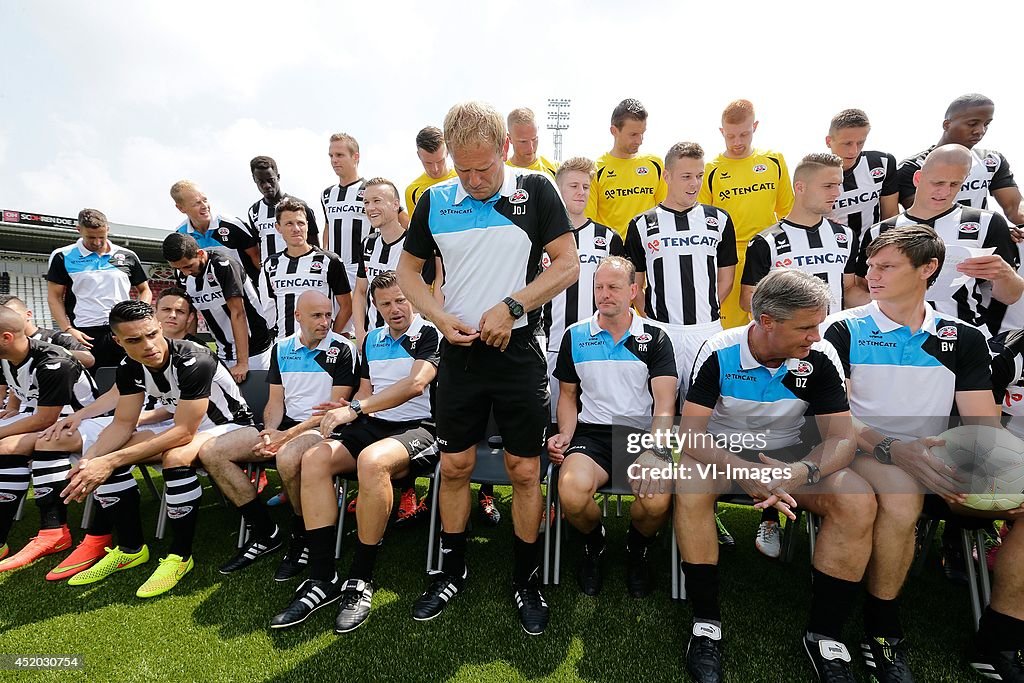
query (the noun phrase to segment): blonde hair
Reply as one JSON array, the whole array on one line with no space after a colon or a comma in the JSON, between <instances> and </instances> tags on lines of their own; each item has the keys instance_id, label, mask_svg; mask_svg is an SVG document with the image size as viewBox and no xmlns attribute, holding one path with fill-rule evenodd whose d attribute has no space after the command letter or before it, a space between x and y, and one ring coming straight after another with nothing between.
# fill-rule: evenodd
<instances>
[{"instance_id":1,"label":"blonde hair","mask_svg":"<svg viewBox=\"0 0 1024 683\"><path fill-rule=\"evenodd\" d=\"M589 178L593 179L596 174L596 167L595 162L585 157L578 157L569 158L561 164L556 174L556 181L560 180L566 172L577 171L587 174Z\"/></svg>"},{"instance_id":2,"label":"blonde hair","mask_svg":"<svg viewBox=\"0 0 1024 683\"><path fill-rule=\"evenodd\" d=\"M489 145L500 153L507 136L506 126L503 118L491 105L474 101L455 104L444 118L444 137L449 149L460 149L480 145Z\"/></svg>"},{"instance_id":3,"label":"blonde hair","mask_svg":"<svg viewBox=\"0 0 1024 683\"><path fill-rule=\"evenodd\" d=\"M722 123L737 124L742 123L755 116L754 107L750 101L745 99L739 99L729 103L726 107L722 114Z\"/></svg>"},{"instance_id":4,"label":"blonde hair","mask_svg":"<svg viewBox=\"0 0 1024 683\"><path fill-rule=\"evenodd\" d=\"M535 125L535 115L533 111L526 107L521 107L512 110L508 115L507 120L507 124L509 128L514 125Z\"/></svg>"},{"instance_id":5,"label":"blonde hair","mask_svg":"<svg viewBox=\"0 0 1024 683\"><path fill-rule=\"evenodd\" d=\"M193 181L187 180L179 180L172 185L170 189L170 195L176 205L180 205L183 197L184 193L190 190L196 192L200 192L198 187Z\"/></svg>"},{"instance_id":6,"label":"blonde hair","mask_svg":"<svg viewBox=\"0 0 1024 683\"><path fill-rule=\"evenodd\" d=\"M329 142L343 142L348 148L351 154L359 154L359 145L356 139L347 133L335 133L330 136Z\"/></svg>"}]
</instances>

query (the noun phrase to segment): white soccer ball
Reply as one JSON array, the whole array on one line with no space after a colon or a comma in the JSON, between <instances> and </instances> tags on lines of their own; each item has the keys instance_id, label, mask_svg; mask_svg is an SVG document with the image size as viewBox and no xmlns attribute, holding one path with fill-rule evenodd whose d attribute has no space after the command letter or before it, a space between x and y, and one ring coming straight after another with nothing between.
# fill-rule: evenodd
<instances>
[{"instance_id":1,"label":"white soccer ball","mask_svg":"<svg viewBox=\"0 0 1024 683\"><path fill-rule=\"evenodd\" d=\"M932 447L932 452L970 479L965 484L967 492L965 507L983 511L1003 511L1016 508L1024 504L1024 441L1004 429L981 425L964 425L946 431L937 437L946 440L945 446Z\"/></svg>"}]
</instances>

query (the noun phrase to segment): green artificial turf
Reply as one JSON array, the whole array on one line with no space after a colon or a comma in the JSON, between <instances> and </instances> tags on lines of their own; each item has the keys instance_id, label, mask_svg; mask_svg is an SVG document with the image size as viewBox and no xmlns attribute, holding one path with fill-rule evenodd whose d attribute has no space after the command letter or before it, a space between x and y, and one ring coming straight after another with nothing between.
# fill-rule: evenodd
<instances>
[{"instance_id":1,"label":"green artificial turf","mask_svg":"<svg viewBox=\"0 0 1024 683\"><path fill-rule=\"evenodd\" d=\"M227 578L215 569L234 552L238 514L224 507L215 491L206 488L195 549L196 569L172 592L148 601L133 596L166 549L168 539L151 543L153 558L146 567L116 574L104 582L81 588L44 581L45 573L60 560L52 556L22 570L0 574L0 654L81 654L88 679L110 681L482 681L554 680L559 681L687 681L682 662L691 617L687 604L670 600L667 534L653 551L658 584L652 597L638 601L626 595L622 565L627 517L616 518L610 505L606 584L599 598L584 597L572 577L579 537L566 534L561 584L544 590L551 609L551 625L541 637L526 636L516 620L510 588L512 538L508 489L497 487L504 520L496 530L477 523L469 544L470 577L467 587L436 620L422 624L411 619L412 603L425 586L426 523L389 532L378 559L373 612L363 627L342 637L333 635L334 606L324 608L302 626L273 633L266 627L271 616L286 605L298 580L274 583L275 557ZM792 565L763 558L752 545L759 515L749 508L724 506L724 521L737 539L737 548L721 558L726 681L813 681L800 641L809 605L809 566L806 533L800 532ZM903 614L917 681L974 681L964 658L972 631L967 589L946 582L937 566L937 551L933 551L924 574L908 581ZM0 680L81 680L83 672L0 672ZM31 500L10 539L13 552L35 531L37 516ZM868 680L859 655L859 609L847 628L846 641L854 655L859 677ZM157 503L144 489L143 509L147 534L154 528ZM348 534L339 572L348 571L354 535ZM283 524L287 514L279 506L274 513ZM72 510L72 525L77 525L80 509Z\"/></svg>"}]
</instances>

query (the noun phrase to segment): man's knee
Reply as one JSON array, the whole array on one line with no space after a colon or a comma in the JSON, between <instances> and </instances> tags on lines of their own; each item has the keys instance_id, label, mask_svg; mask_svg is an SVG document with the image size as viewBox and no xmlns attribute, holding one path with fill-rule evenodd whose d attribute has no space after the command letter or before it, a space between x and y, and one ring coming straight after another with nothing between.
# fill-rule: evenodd
<instances>
[{"instance_id":1,"label":"man's knee","mask_svg":"<svg viewBox=\"0 0 1024 683\"><path fill-rule=\"evenodd\" d=\"M302 451L294 448L290 449L286 446L280 450L276 456L276 462L278 473L283 479L290 480L295 478L299 472L302 460Z\"/></svg>"},{"instance_id":2,"label":"man's knee","mask_svg":"<svg viewBox=\"0 0 1024 683\"><path fill-rule=\"evenodd\" d=\"M331 447L325 443L313 447L302 453L300 460L300 466L301 470L306 477L329 476L332 474L330 465L331 457Z\"/></svg>"},{"instance_id":3,"label":"man's knee","mask_svg":"<svg viewBox=\"0 0 1024 683\"><path fill-rule=\"evenodd\" d=\"M876 498L876 516L879 520L883 520L888 527L907 531L915 528L923 506L923 497L915 494L879 494Z\"/></svg>"},{"instance_id":4,"label":"man's knee","mask_svg":"<svg viewBox=\"0 0 1024 683\"><path fill-rule=\"evenodd\" d=\"M189 444L181 447L171 448L164 452L161 457L161 463L163 468L182 467L190 467L195 466L198 462L196 451L191 448Z\"/></svg>"},{"instance_id":5,"label":"man's knee","mask_svg":"<svg viewBox=\"0 0 1024 683\"><path fill-rule=\"evenodd\" d=\"M587 506L593 499L598 487L591 473L582 468L567 466L560 469L558 483L558 495L563 508L570 512L576 512Z\"/></svg>"},{"instance_id":6,"label":"man's knee","mask_svg":"<svg viewBox=\"0 0 1024 683\"><path fill-rule=\"evenodd\" d=\"M505 461L506 469L513 487L514 488L539 486L540 476L540 458L528 458L512 456L506 456Z\"/></svg>"},{"instance_id":7,"label":"man's knee","mask_svg":"<svg viewBox=\"0 0 1024 683\"><path fill-rule=\"evenodd\" d=\"M638 519L647 519L645 520L657 519L666 516L671 508L673 495L669 494L657 494L650 498L643 498L637 497L631 505L630 512L631 516Z\"/></svg>"},{"instance_id":8,"label":"man's knee","mask_svg":"<svg viewBox=\"0 0 1024 683\"><path fill-rule=\"evenodd\" d=\"M455 482L468 482L472 474L475 464L475 457L462 452L457 454L442 454L441 459L441 478L446 481Z\"/></svg>"},{"instance_id":9,"label":"man's knee","mask_svg":"<svg viewBox=\"0 0 1024 683\"><path fill-rule=\"evenodd\" d=\"M390 478L392 473L394 458L393 454L375 444L360 453L357 463L358 476L361 481L386 477Z\"/></svg>"}]
</instances>

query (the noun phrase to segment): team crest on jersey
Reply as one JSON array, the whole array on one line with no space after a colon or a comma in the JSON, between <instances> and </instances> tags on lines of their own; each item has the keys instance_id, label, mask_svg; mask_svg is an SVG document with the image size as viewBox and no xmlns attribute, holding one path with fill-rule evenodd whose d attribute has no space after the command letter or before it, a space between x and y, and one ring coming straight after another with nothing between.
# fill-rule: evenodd
<instances>
[{"instance_id":1,"label":"team crest on jersey","mask_svg":"<svg viewBox=\"0 0 1024 683\"><path fill-rule=\"evenodd\" d=\"M835 236L836 242L839 244L848 244L848 239L845 233L837 233Z\"/></svg>"},{"instance_id":2,"label":"team crest on jersey","mask_svg":"<svg viewBox=\"0 0 1024 683\"><path fill-rule=\"evenodd\" d=\"M118 265L123 265L125 261L125 253L118 253L114 254L112 258L114 262Z\"/></svg>"},{"instance_id":3,"label":"team crest on jersey","mask_svg":"<svg viewBox=\"0 0 1024 683\"><path fill-rule=\"evenodd\" d=\"M959 332L955 326L945 326L937 330L937 338L944 340L956 340Z\"/></svg>"},{"instance_id":4,"label":"team crest on jersey","mask_svg":"<svg viewBox=\"0 0 1024 683\"><path fill-rule=\"evenodd\" d=\"M870 170L870 174L872 178L877 179L883 178L886 174L886 169L881 167Z\"/></svg>"},{"instance_id":5,"label":"team crest on jersey","mask_svg":"<svg viewBox=\"0 0 1024 683\"><path fill-rule=\"evenodd\" d=\"M648 167L644 166L641 166L636 169L636 174L641 176L646 175L650 172L649 171Z\"/></svg>"},{"instance_id":6,"label":"team crest on jersey","mask_svg":"<svg viewBox=\"0 0 1024 683\"><path fill-rule=\"evenodd\" d=\"M791 372L794 376L801 377L809 376L813 371L813 365L809 362L805 360L801 360Z\"/></svg>"},{"instance_id":7,"label":"team crest on jersey","mask_svg":"<svg viewBox=\"0 0 1024 683\"><path fill-rule=\"evenodd\" d=\"M206 278L208 283L210 284L214 284L216 283L216 279L214 273L211 271L207 273Z\"/></svg>"},{"instance_id":8,"label":"team crest on jersey","mask_svg":"<svg viewBox=\"0 0 1024 683\"><path fill-rule=\"evenodd\" d=\"M313 261L310 265L310 272L317 272L322 271L323 263L319 261Z\"/></svg>"},{"instance_id":9,"label":"team crest on jersey","mask_svg":"<svg viewBox=\"0 0 1024 683\"><path fill-rule=\"evenodd\" d=\"M767 169L767 165L760 163L753 166L753 172L758 173L764 173Z\"/></svg>"},{"instance_id":10,"label":"team crest on jersey","mask_svg":"<svg viewBox=\"0 0 1024 683\"><path fill-rule=\"evenodd\" d=\"M705 220L707 226L715 228L719 227L719 222L717 218L712 216L708 216Z\"/></svg>"},{"instance_id":11,"label":"team crest on jersey","mask_svg":"<svg viewBox=\"0 0 1024 683\"><path fill-rule=\"evenodd\" d=\"M545 252L542 257L542 267L545 269L549 268L551 264L550 256Z\"/></svg>"},{"instance_id":12,"label":"team crest on jersey","mask_svg":"<svg viewBox=\"0 0 1024 683\"><path fill-rule=\"evenodd\" d=\"M331 363L335 363L340 352L340 348L331 346L333 347L328 348L326 352L326 362Z\"/></svg>"},{"instance_id":13,"label":"team crest on jersey","mask_svg":"<svg viewBox=\"0 0 1024 683\"><path fill-rule=\"evenodd\" d=\"M644 332L644 333L635 336L635 339L638 344L644 344L648 343L652 340L652 336L648 333Z\"/></svg>"},{"instance_id":14,"label":"team crest on jersey","mask_svg":"<svg viewBox=\"0 0 1024 683\"><path fill-rule=\"evenodd\" d=\"M529 198L529 194L525 189L519 188L512 193L509 198L509 202L512 204L518 204L525 203Z\"/></svg>"},{"instance_id":15,"label":"team crest on jersey","mask_svg":"<svg viewBox=\"0 0 1024 683\"><path fill-rule=\"evenodd\" d=\"M364 189L362 188L358 190L357 195L357 200L362 201L364 198Z\"/></svg>"},{"instance_id":16,"label":"team crest on jersey","mask_svg":"<svg viewBox=\"0 0 1024 683\"><path fill-rule=\"evenodd\" d=\"M959 231L963 233L977 233L980 228L979 224L976 222L968 222L966 223L961 223L959 226Z\"/></svg>"},{"instance_id":17,"label":"team crest on jersey","mask_svg":"<svg viewBox=\"0 0 1024 683\"><path fill-rule=\"evenodd\" d=\"M225 227L220 227L217 231L218 235L219 235L224 238L228 237L230 233L230 232L229 228Z\"/></svg>"},{"instance_id":18,"label":"team crest on jersey","mask_svg":"<svg viewBox=\"0 0 1024 683\"><path fill-rule=\"evenodd\" d=\"M992 154L988 154L984 160L986 167L991 168L996 168L999 164L999 158Z\"/></svg>"},{"instance_id":19,"label":"team crest on jersey","mask_svg":"<svg viewBox=\"0 0 1024 683\"><path fill-rule=\"evenodd\" d=\"M265 267L268 274L273 275L276 271L278 267L277 259L271 259L273 260L268 260Z\"/></svg>"},{"instance_id":20,"label":"team crest on jersey","mask_svg":"<svg viewBox=\"0 0 1024 683\"><path fill-rule=\"evenodd\" d=\"M594 245L599 248L605 248L607 245L607 239L604 237L594 237Z\"/></svg>"},{"instance_id":21,"label":"team crest on jersey","mask_svg":"<svg viewBox=\"0 0 1024 683\"><path fill-rule=\"evenodd\" d=\"M1006 389L1005 396L1003 403L1007 408L1013 407L1013 405L1024 400L1024 395L1019 391L1013 391Z\"/></svg>"}]
</instances>

